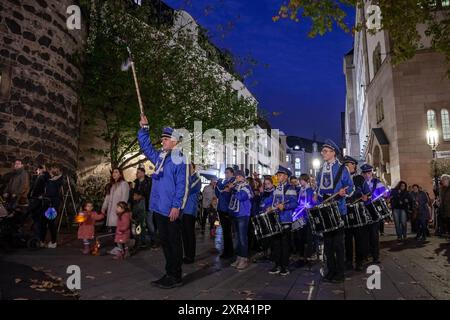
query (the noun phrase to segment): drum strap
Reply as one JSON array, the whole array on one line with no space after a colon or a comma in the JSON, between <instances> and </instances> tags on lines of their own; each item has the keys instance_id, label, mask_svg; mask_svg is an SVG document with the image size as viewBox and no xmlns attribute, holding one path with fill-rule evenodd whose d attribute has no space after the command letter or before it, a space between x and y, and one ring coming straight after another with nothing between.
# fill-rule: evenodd
<instances>
[{"instance_id":1,"label":"drum strap","mask_svg":"<svg viewBox=\"0 0 450 320\"><path fill-rule=\"evenodd\" d=\"M335 178L333 182L334 182L333 185L333 189L334 191L336 187L342 176L345 165L346 164L342 164L339 168Z\"/></svg>"}]
</instances>

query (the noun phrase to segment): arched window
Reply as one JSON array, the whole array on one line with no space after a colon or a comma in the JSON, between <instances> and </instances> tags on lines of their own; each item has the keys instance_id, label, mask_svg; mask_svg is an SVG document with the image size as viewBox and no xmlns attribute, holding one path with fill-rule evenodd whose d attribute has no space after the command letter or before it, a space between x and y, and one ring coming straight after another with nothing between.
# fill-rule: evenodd
<instances>
[{"instance_id":1,"label":"arched window","mask_svg":"<svg viewBox=\"0 0 450 320\"><path fill-rule=\"evenodd\" d=\"M377 73L380 68L382 64L381 53L381 47L380 43L378 43L373 52L373 58L372 56L373 64L373 69L374 75Z\"/></svg>"},{"instance_id":2,"label":"arched window","mask_svg":"<svg viewBox=\"0 0 450 320\"><path fill-rule=\"evenodd\" d=\"M446 140L450 140L450 122L449 113L447 109L442 109L441 112L442 127L442 131L443 139Z\"/></svg>"},{"instance_id":3,"label":"arched window","mask_svg":"<svg viewBox=\"0 0 450 320\"><path fill-rule=\"evenodd\" d=\"M435 111L430 109L430 110L427 111L427 128L430 129L432 128L437 129L437 126L436 115Z\"/></svg>"}]
</instances>

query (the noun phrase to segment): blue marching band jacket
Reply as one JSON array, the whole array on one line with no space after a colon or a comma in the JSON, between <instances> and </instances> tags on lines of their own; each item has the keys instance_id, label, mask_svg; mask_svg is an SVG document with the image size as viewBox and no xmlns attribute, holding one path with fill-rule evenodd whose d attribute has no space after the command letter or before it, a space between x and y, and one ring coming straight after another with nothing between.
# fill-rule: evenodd
<instances>
[{"instance_id":1,"label":"blue marching band jacket","mask_svg":"<svg viewBox=\"0 0 450 320\"><path fill-rule=\"evenodd\" d=\"M265 210L270 207L276 208L278 204L283 203L284 205L284 210L279 213L280 223L291 223L293 222L292 218L294 210L296 209L298 205L297 201L298 195L296 187L287 183L282 184L280 183L275 189L272 195L264 200L263 199L262 206Z\"/></svg>"},{"instance_id":2,"label":"blue marching band jacket","mask_svg":"<svg viewBox=\"0 0 450 320\"><path fill-rule=\"evenodd\" d=\"M218 205L217 210L221 212L228 212L228 209L231 197L231 190L229 191L225 191L226 184L233 183L235 179L233 176L232 178L223 180L221 179L217 182L215 190L215 194L218 199Z\"/></svg>"},{"instance_id":3,"label":"blue marching band jacket","mask_svg":"<svg viewBox=\"0 0 450 320\"><path fill-rule=\"evenodd\" d=\"M184 209L187 200L189 189L189 171L187 168L187 162L180 150L175 149L170 152L165 152L155 149L151 142L148 129L141 128L138 133L138 139L141 149L146 157L155 165L155 172L152 176L152 188L150 198L150 210L155 212L164 216L168 216L172 208Z\"/></svg>"},{"instance_id":4,"label":"blue marching band jacket","mask_svg":"<svg viewBox=\"0 0 450 320\"><path fill-rule=\"evenodd\" d=\"M367 181L365 181L362 187L362 193L365 195L371 195L371 198L368 199L365 203L365 204L369 204L374 200L384 195L387 190L388 190L381 181L377 178L372 178L371 180Z\"/></svg>"},{"instance_id":5,"label":"blue marching band jacket","mask_svg":"<svg viewBox=\"0 0 450 320\"><path fill-rule=\"evenodd\" d=\"M229 211L232 216L237 217L241 217L250 216L251 210L251 200L253 197L253 193L250 186L247 182L241 182L236 185L232 190L231 198L229 204Z\"/></svg>"},{"instance_id":6,"label":"blue marching band jacket","mask_svg":"<svg viewBox=\"0 0 450 320\"><path fill-rule=\"evenodd\" d=\"M196 172L190 176L189 181L189 189L186 204L183 210L183 214L187 214L192 215L195 217L197 215L198 207L199 194L201 190L201 180L199 174Z\"/></svg>"},{"instance_id":7,"label":"blue marching band jacket","mask_svg":"<svg viewBox=\"0 0 450 320\"><path fill-rule=\"evenodd\" d=\"M346 192L347 195L353 193L353 182L349 172L347 168L337 160L335 160L331 165L325 162L320 170L317 174L316 178L317 186L316 192L318 195L318 199L319 203L323 202L327 196L331 196L337 192L341 189L347 187ZM338 204L339 210L341 215L345 215L347 212L345 197L336 196L334 199ZM344 166L341 170L341 175L342 176L338 177L338 171L340 171L341 166Z\"/></svg>"}]
</instances>

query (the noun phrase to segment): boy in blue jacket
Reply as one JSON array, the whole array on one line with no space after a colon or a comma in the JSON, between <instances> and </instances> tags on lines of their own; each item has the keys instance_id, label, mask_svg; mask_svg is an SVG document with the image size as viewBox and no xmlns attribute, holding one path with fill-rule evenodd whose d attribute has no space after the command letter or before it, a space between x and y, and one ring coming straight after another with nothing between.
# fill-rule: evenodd
<instances>
[{"instance_id":1,"label":"boy in blue jacket","mask_svg":"<svg viewBox=\"0 0 450 320\"><path fill-rule=\"evenodd\" d=\"M140 124L141 128L138 133L138 140L141 148L144 154L155 166L155 171L152 176L152 188L150 198L150 208L155 214L157 227L166 262L166 275L156 281L153 281L152 284L161 288L168 289L182 285L182 260L183 256L182 241L182 233L180 215L180 210L184 208L188 194L189 172L187 169L187 162L181 151L175 148L179 139L172 128L164 128L161 138L162 142L162 150L156 150L152 144L150 138L148 121L145 115L141 115Z\"/></svg>"},{"instance_id":2,"label":"boy in blue jacket","mask_svg":"<svg viewBox=\"0 0 450 320\"><path fill-rule=\"evenodd\" d=\"M290 233L292 221L292 217L294 210L297 206L297 200L298 194L295 186L289 184L288 180L291 173L288 169L280 165L276 174L279 182L271 197L267 198L264 202L265 209L272 207L273 209L277 209L279 213L279 218L283 228L283 232L272 237L272 249L273 259L275 263L274 267L268 272L271 274L278 274L285 276L289 274L288 265L289 265L290 247Z\"/></svg>"},{"instance_id":3,"label":"boy in blue jacket","mask_svg":"<svg viewBox=\"0 0 450 320\"><path fill-rule=\"evenodd\" d=\"M234 176L234 169L230 167L225 169L225 179L219 179L216 185L215 192L216 196L218 199L218 211L220 222L222 227L224 244L223 252L220 258L225 259L233 258L234 254L232 236L232 223L230 215L228 209L231 197L231 191L235 179Z\"/></svg>"},{"instance_id":4,"label":"boy in blue jacket","mask_svg":"<svg viewBox=\"0 0 450 320\"><path fill-rule=\"evenodd\" d=\"M235 262L230 265L240 270L242 270L248 267L248 226L251 210L251 201L253 194L250 186L245 179L245 173L239 170L235 172L236 183L231 190L232 191L229 207L230 214L232 215L236 234L237 241L236 250L237 258Z\"/></svg>"},{"instance_id":5,"label":"boy in blue jacket","mask_svg":"<svg viewBox=\"0 0 450 320\"><path fill-rule=\"evenodd\" d=\"M183 210L182 221L183 246L184 250L184 257L183 262L186 264L192 264L194 261L196 248L195 227L196 218L198 209L198 205L199 195L201 188L201 180L199 174L195 170L195 165L191 163L190 170L191 174L189 180L189 188L187 201L185 206Z\"/></svg>"}]
</instances>

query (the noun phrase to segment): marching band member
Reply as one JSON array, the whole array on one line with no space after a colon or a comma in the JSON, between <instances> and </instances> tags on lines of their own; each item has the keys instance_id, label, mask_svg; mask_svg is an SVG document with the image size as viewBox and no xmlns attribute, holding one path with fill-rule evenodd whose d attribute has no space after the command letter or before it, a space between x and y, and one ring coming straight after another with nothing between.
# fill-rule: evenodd
<instances>
[{"instance_id":1,"label":"marching band member","mask_svg":"<svg viewBox=\"0 0 450 320\"><path fill-rule=\"evenodd\" d=\"M271 176L267 176L264 178L263 187L263 191L261 194L261 199L260 203L259 212L258 214L262 212L264 210L265 204L268 200L270 198L271 198L275 189L272 178ZM261 257L256 260L266 260L270 259L269 253L270 243L271 243L270 238L264 238L259 241L263 254L262 257Z\"/></svg>"},{"instance_id":2,"label":"marching band member","mask_svg":"<svg viewBox=\"0 0 450 320\"><path fill-rule=\"evenodd\" d=\"M232 223L230 215L228 209L231 197L231 189L235 180L234 175L234 169L230 167L225 169L225 180L221 179L217 182L215 190L216 197L218 198L218 211L223 233L224 245L223 254L219 257L223 259L228 259L233 257L234 253L233 249L232 232Z\"/></svg>"},{"instance_id":3,"label":"marching band member","mask_svg":"<svg viewBox=\"0 0 450 320\"><path fill-rule=\"evenodd\" d=\"M183 256L182 241L182 232L180 214L180 210L184 208L187 196L189 173L187 169L187 162L185 157L176 146L179 140L172 128L164 128L161 136L162 144L162 151L156 150L150 139L149 130L149 125L146 116L142 114L140 122L141 128L138 133L138 138L139 144L144 154L151 162L155 164L156 171L152 176L152 188L150 198L150 208L155 214L157 227L166 262L166 274L160 279L151 283L161 288L168 289L182 285L182 260Z\"/></svg>"},{"instance_id":4,"label":"marching band member","mask_svg":"<svg viewBox=\"0 0 450 320\"><path fill-rule=\"evenodd\" d=\"M340 215L346 215L346 208L345 197L353 191L353 182L348 171L344 167L344 165L339 162L336 157L340 152L340 150L336 143L329 139L327 139L322 147L321 154L323 158L324 162L322 167L318 173L316 178L317 186L315 200L321 202L325 200L331 195L337 193L337 199ZM342 228L329 232L323 233L324 243L324 253L326 257L328 273L324 277L325 281L340 282L344 281L344 271L345 267L344 254L344 229Z\"/></svg>"},{"instance_id":5,"label":"marching band member","mask_svg":"<svg viewBox=\"0 0 450 320\"><path fill-rule=\"evenodd\" d=\"M276 174L279 183L272 196L265 200L265 209L270 207L279 211L279 218L283 228L283 232L272 237L272 252L275 264L273 268L268 272L271 274L279 274L284 276L289 274L288 265L289 265L290 247L290 229L292 222L292 217L293 211L297 206L297 193L296 188L288 183L288 179L291 174L290 170L280 165Z\"/></svg>"},{"instance_id":6,"label":"marching band member","mask_svg":"<svg viewBox=\"0 0 450 320\"><path fill-rule=\"evenodd\" d=\"M373 168L370 164L365 164L361 166L361 171L365 181L363 185L363 196L362 198L366 205L370 204L376 197L382 195L387 189L379 179L373 177ZM380 263L379 256L379 239L380 223L385 223L382 221L370 223L369 228L369 250L373 260L373 263L378 264ZM369 200L369 194L372 197Z\"/></svg>"},{"instance_id":7,"label":"marching band member","mask_svg":"<svg viewBox=\"0 0 450 320\"><path fill-rule=\"evenodd\" d=\"M198 208L198 203L199 195L201 188L201 180L199 174L195 170L195 165L192 163L190 166L190 170L191 174L189 178L189 186L188 195L185 207L182 211L182 231L183 241L184 257L183 262L186 264L190 264L194 262L195 255L196 249L195 226L196 219Z\"/></svg>"},{"instance_id":8,"label":"marching band member","mask_svg":"<svg viewBox=\"0 0 450 320\"><path fill-rule=\"evenodd\" d=\"M314 189L309 184L310 180L310 176L307 174L301 174L299 182L300 188L298 198L298 207L295 211L299 210L303 212L301 214L306 220L306 225L298 230L294 236L296 239L296 245L298 253L300 257L299 261L297 263L297 267L303 267L307 263L307 259L311 257L312 252L314 252L313 243L313 237L308 217L307 209L313 206Z\"/></svg>"},{"instance_id":9,"label":"marching band member","mask_svg":"<svg viewBox=\"0 0 450 320\"><path fill-rule=\"evenodd\" d=\"M366 226L362 226L360 227L345 229L345 242L346 264L346 269L350 270L353 269L353 251L355 248L355 271L362 271L363 262L365 257L365 252L367 252L367 248L365 248L365 243L368 243L368 230ZM365 181L363 176L357 173L357 169L358 161L350 156L344 156L344 162L351 175L354 186L354 191L352 195L347 198L347 203L353 203L362 197L363 193L362 192L364 181ZM355 244L353 246L353 239Z\"/></svg>"},{"instance_id":10,"label":"marching band member","mask_svg":"<svg viewBox=\"0 0 450 320\"><path fill-rule=\"evenodd\" d=\"M229 206L230 213L233 215L233 221L235 229L237 242L236 249L237 258L235 262L230 265L239 270L242 270L248 267L248 229L251 207L251 201L253 194L250 186L245 179L245 173L238 169L235 174L236 183L231 190L232 193Z\"/></svg>"}]
</instances>

